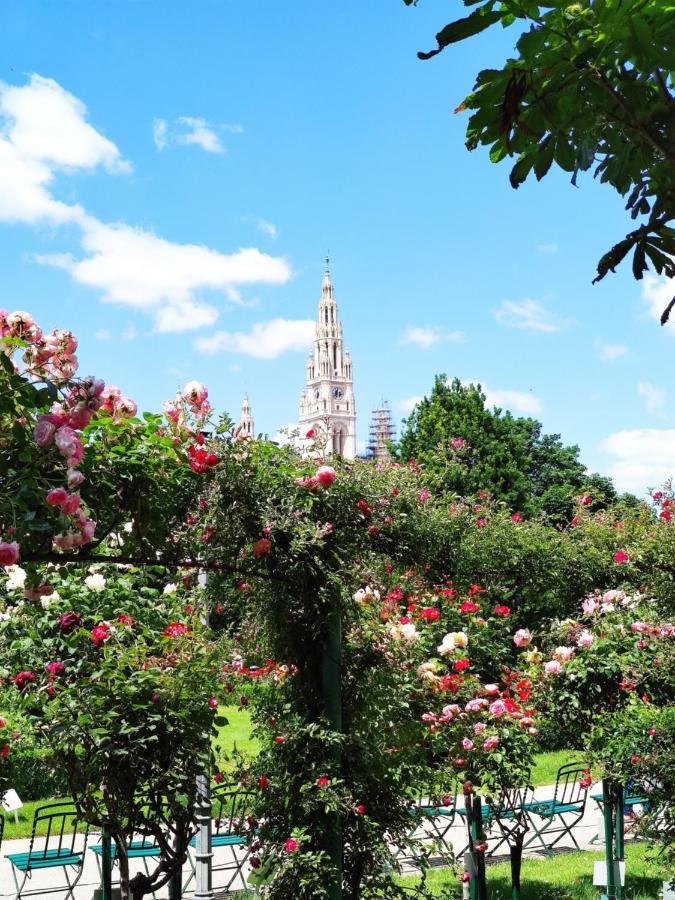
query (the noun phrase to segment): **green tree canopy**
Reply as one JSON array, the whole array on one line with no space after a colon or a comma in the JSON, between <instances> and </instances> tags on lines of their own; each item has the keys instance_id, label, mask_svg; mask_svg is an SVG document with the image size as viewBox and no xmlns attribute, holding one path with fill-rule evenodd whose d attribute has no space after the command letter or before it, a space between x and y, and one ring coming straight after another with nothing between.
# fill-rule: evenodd
<instances>
[{"instance_id":1,"label":"green tree canopy","mask_svg":"<svg viewBox=\"0 0 675 900\"><path fill-rule=\"evenodd\" d=\"M427 60L451 45L497 25L523 28L514 56L499 67L485 69L477 74L474 90L455 111L471 110L465 141L469 150L487 144L492 163L515 157L509 178L515 189L532 173L540 181L556 163L576 184L579 173L592 170L595 177L612 186L623 198L636 227L607 251L598 262L595 282L601 279L631 252L634 277L640 280L650 265L659 273L675 277L675 125L675 4L670 0L500 0L465 0L465 5L477 7L467 16L448 24L436 35L437 49L417 55ZM662 314L662 325L666 322L675 297ZM404 0L410 6L418 0Z\"/></svg>"},{"instance_id":2,"label":"green tree canopy","mask_svg":"<svg viewBox=\"0 0 675 900\"><path fill-rule=\"evenodd\" d=\"M579 447L563 445L560 435L543 433L541 423L532 418L516 417L497 408L489 409L480 385L462 384L457 378L450 382L444 374L436 377L432 393L418 404L406 422L399 448L403 460L415 459L437 473L443 489L466 497L483 491L504 502L513 510L533 515L543 514L554 523L568 522L573 516L574 503L580 494L588 493L596 508L616 503L618 496L610 479L599 475L590 475L579 459Z\"/></svg>"}]
</instances>

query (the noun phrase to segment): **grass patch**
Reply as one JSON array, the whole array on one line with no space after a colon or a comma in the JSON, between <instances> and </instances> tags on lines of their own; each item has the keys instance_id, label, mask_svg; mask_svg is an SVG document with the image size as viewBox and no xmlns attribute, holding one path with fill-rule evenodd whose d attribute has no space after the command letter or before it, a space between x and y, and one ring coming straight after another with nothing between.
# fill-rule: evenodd
<instances>
[{"instance_id":1,"label":"grass patch","mask_svg":"<svg viewBox=\"0 0 675 900\"><path fill-rule=\"evenodd\" d=\"M551 859L527 859L523 861L521 881L522 900L598 900L602 889L592 885L593 861L605 859L603 853L575 853L559 854ZM664 876L662 867L652 859L647 845L641 842L627 844L626 849L626 886L623 894L624 900L652 900L659 897ZM488 866L487 873L488 893L491 900L511 900L510 870L508 862ZM427 883L439 898L456 896L457 876L447 869L429 872ZM420 881L412 878L401 878L401 884L412 886Z\"/></svg>"},{"instance_id":2,"label":"grass patch","mask_svg":"<svg viewBox=\"0 0 675 900\"><path fill-rule=\"evenodd\" d=\"M557 772L560 767L568 763L575 762L583 762L583 757L581 753L577 751L564 750L537 754L532 772L532 783L534 787L546 785L555 784Z\"/></svg>"}]
</instances>

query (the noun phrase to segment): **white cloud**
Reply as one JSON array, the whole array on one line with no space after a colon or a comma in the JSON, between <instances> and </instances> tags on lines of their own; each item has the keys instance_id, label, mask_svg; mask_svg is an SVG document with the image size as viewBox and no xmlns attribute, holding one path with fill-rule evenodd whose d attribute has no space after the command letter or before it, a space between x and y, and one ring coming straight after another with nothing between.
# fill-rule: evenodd
<instances>
[{"instance_id":1,"label":"white cloud","mask_svg":"<svg viewBox=\"0 0 675 900\"><path fill-rule=\"evenodd\" d=\"M166 147L168 126L166 120L159 118L154 118L152 128L153 140L158 150L162 150Z\"/></svg>"},{"instance_id":2,"label":"white cloud","mask_svg":"<svg viewBox=\"0 0 675 900\"><path fill-rule=\"evenodd\" d=\"M641 297L643 303L646 307L650 316L659 322L663 312L675 295L675 279L671 279L648 272L644 276L642 284ZM675 308L674 308L667 323L664 328L675 335Z\"/></svg>"},{"instance_id":3,"label":"white cloud","mask_svg":"<svg viewBox=\"0 0 675 900\"><path fill-rule=\"evenodd\" d=\"M79 205L66 204L53 197L49 190L56 172L101 167L110 173L126 173L132 169L115 145L86 122L87 109L82 102L52 80L33 74L26 85L17 87L0 82L0 221L58 225L70 222L80 228L83 254L52 253L35 257L38 262L60 268L70 274L77 283L102 291L103 300L143 310L154 317L157 331L189 330L210 325L217 319L218 310L197 295L203 290L224 293L231 302L245 303L236 291L236 285L257 283L283 283L291 277L291 268L284 259L267 255L252 247L227 254L200 245L172 243L150 232L121 223L106 224L87 214ZM181 122L184 130L175 140L197 144L215 153L219 148L205 132L207 123L185 117ZM155 120L155 139L169 139L161 120ZM242 126L221 126L223 130L240 131Z\"/></svg>"},{"instance_id":4,"label":"white cloud","mask_svg":"<svg viewBox=\"0 0 675 900\"><path fill-rule=\"evenodd\" d=\"M531 392L525 392L497 389L493 390L484 386L481 387L486 398L486 405L489 407L495 406L509 409L513 412L515 412L525 415L536 415L540 413L542 409L542 402Z\"/></svg>"},{"instance_id":5,"label":"white cloud","mask_svg":"<svg viewBox=\"0 0 675 900\"><path fill-rule=\"evenodd\" d=\"M285 260L265 254L254 248L243 249L231 254L224 254L201 245L172 243L150 232L120 223L109 225L85 216L82 243L86 254L81 260L67 254L40 255L35 259L42 264L55 266L69 272L76 282L103 291L103 301L126 305L154 314L157 331L162 332L192 330L213 324L218 316L217 310L197 297L198 290L217 290L225 292L235 284L259 282L268 283L282 283L290 279L291 269Z\"/></svg>"},{"instance_id":6,"label":"white cloud","mask_svg":"<svg viewBox=\"0 0 675 900\"><path fill-rule=\"evenodd\" d=\"M421 402L424 398L422 395L414 395L399 401L396 405L397 409L402 415L406 416L410 415L416 405Z\"/></svg>"},{"instance_id":7,"label":"white cloud","mask_svg":"<svg viewBox=\"0 0 675 900\"><path fill-rule=\"evenodd\" d=\"M663 418L665 414L666 395L664 390L648 382L638 382L638 396L645 401L645 408L648 414Z\"/></svg>"},{"instance_id":8,"label":"white cloud","mask_svg":"<svg viewBox=\"0 0 675 900\"><path fill-rule=\"evenodd\" d=\"M426 350L435 344L443 341L447 341L455 343L466 343L466 335L461 331L457 330L448 332L444 332L442 328L438 327L418 327L408 326L400 343L407 344L412 344Z\"/></svg>"},{"instance_id":9,"label":"white cloud","mask_svg":"<svg viewBox=\"0 0 675 900\"><path fill-rule=\"evenodd\" d=\"M605 362L610 362L630 355L630 351L627 346L619 344L610 344L606 343L601 340L596 340L596 346L598 357Z\"/></svg>"},{"instance_id":10,"label":"white cloud","mask_svg":"<svg viewBox=\"0 0 675 900\"><path fill-rule=\"evenodd\" d=\"M127 341L131 341L135 340L137 336L137 332L135 327L132 322L127 324L121 334L122 340Z\"/></svg>"},{"instance_id":11,"label":"white cloud","mask_svg":"<svg viewBox=\"0 0 675 900\"><path fill-rule=\"evenodd\" d=\"M289 320L278 318L270 321L255 323L249 333L219 331L210 336L197 339L195 345L199 351L212 355L220 352L237 353L260 359L273 359L288 351L306 351L314 339L315 324L313 320Z\"/></svg>"},{"instance_id":12,"label":"white cloud","mask_svg":"<svg viewBox=\"0 0 675 900\"><path fill-rule=\"evenodd\" d=\"M550 255L554 254L558 252L559 248L558 244L554 242L550 242L546 243L541 243L536 246L536 250L540 253L546 255Z\"/></svg>"},{"instance_id":13,"label":"white cloud","mask_svg":"<svg viewBox=\"0 0 675 900\"><path fill-rule=\"evenodd\" d=\"M276 239L279 233L277 226L267 220L263 218L259 218L256 223L259 230L263 233L274 239Z\"/></svg>"},{"instance_id":14,"label":"white cloud","mask_svg":"<svg viewBox=\"0 0 675 900\"><path fill-rule=\"evenodd\" d=\"M100 329L95 332L94 336L97 340L104 341L110 340L112 336L110 331L107 329Z\"/></svg>"},{"instance_id":15,"label":"white cloud","mask_svg":"<svg viewBox=\"0 0 675 900\"><path fill-rule=\"evenodd\" d=\"M103 136L85 121L87 110L83 102L65 90L55 81L33 74L27 86L18 87L0 83L0 112L6 121L3 129L4 135L22 157L44 162L58 168L91 169L101 164L107 171L114 173L128 173L131 169L130 164L124 160L115 144Z\"/></svg>"},{"instance_id":16,"label":"white cloud","mask_svg":"<svg viewBox=\"0 0 675 900\"><path fill-rule=\"evenodd\" d=\"M53 198L48 189L56 171L90 170L100 166L110 173L125 173L131 170L130 164L123 159L117 147L85 121L86 108L82 102L53 81L34 74L26 85L19 87L0 82L0 221L36 224L43 222L57 224L79 220L84 213L79 206L65 204Z\"/></svg>"},{"instance_id":17,"label":"white cloud","mask_svg":"<svg viewBox=\"0 0 675 900\"><path fill-rule=\"evenodd\" d=\"M219 124L215 125L202 118L189 116L180 116L171 123L162 118L154 118L152 125L153 140L158 150L162 151L169 145L197 146L209 153L218 154L223 154L227 151L218 133L224 131L235 134L243 133L243 127L239 124Z\"/></svg>"},{"instance_id":18,"label":"white cloud","mask_svg":"<svg viewBox=\"0 0 675 900\"><path fill-rule=\"evenodd\" d=\"M503 301L500 307L493 312L497 323L510 327L540 332L550 333L559 331L565 323L547 310L539 302L529 298L518 301Z\"/></svg>"},{"instance_id":19,"label":"white cloud","mask_svg":"<svg viewBox=\"0 0 675 900\"><path fill-rule=\"evenodd\" d=\"M629 491L641 495L649 488L656 488L669 479L675 477L675 429L638 429L615 432L602 441L600 448L603 452L615 458L609 469L609 473L620 491Z\"/></svg>"}]
</instances>

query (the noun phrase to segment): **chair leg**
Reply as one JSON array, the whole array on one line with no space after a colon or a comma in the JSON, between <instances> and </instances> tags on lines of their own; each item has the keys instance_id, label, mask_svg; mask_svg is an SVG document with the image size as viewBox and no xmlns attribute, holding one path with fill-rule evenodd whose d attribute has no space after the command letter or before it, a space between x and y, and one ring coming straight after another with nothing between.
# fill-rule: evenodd
<instances>
[{"instance_id":1,"label":"chair leg","mask_svg":"<svg viewBox=\"0 0 675 900\"><path fill-rule=\"evenodd\" d=\"M188 850L187 858L190 865L191 871L186 881L183 886L183 891L185 891L190 883L196 876L196 867L191 853L189 849Z\"/></svg>"},{"instance_id":2,"label":"chair leg","mask_svg":"<svg viewBox=\"0 0 675 900\"><path fill-rule=\"evenodd\" d=\"M540 843L543 851L545 855L550 856L551 852L544 839L543 840L543 835L549 831L549 827L551 820L545 818L543 827L538 827L536 822L532 816L528 814L528 818L532 826L534 833L530 839L523 845L523 850L527 848L536 840Z\"/></svg>"},{"instance_id":3,"label":"chair leg","mask_svg":"<svg viewBox=\"0 0 675 900\"><path fill-rule=\"evenodd\" d=\"M18 881L16 868L12 864L12 871L15 883L16 889L16 896L15 900L20 900L23 889L26 881L28 877L28 871L24 872L23 879L20 886Z\"/></svg>"}]
</instances>

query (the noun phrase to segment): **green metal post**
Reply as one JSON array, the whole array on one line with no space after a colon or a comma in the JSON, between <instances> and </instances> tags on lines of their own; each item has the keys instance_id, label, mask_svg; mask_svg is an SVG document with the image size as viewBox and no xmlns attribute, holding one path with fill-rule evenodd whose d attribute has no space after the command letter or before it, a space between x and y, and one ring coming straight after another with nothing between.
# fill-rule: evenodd
<instances>
[{"instance_id":1,"label":"green metal post","mask_svg":"<svg viewBox=\"0 0 675 900\"><path fill-rule=\"evenodd\" d=\"M476 868L477 900L487 900L486 874L485 867L485 852L479 852L474 854ZM474 795L473 804L473 824L475 828L474 842L477 836L483 842L482 802L480 797Z\"/></svg>"},{"instance_id":2,"label":"green metal post","mask_svg":"<svg viewBox=\"0 0 675 900\"><path fill-rule=\"evenodd\" d=\"M613 785L607 779L603 779L602 785L603 791L603 806L605 849L606 875L606 893L602 895L605 900L617 900L614 860L614 818L615 806Z\"/></svg>"},{"instance_id":3,"label":"green metal post","mask_svg":"<svg viewBox=\"0 0 675 900\"><path fill-rule=\"evenodd\" d=\"M509 845L510 853L510 861L512 888L512 900L521 900L521 879L522 857L523 842L521 838L517 843Z\"/></svg>"},{"instance_id":4,"label":"green metal post","mask_svg":"<svg viewBox=\"0 0 675 900\"><path fill-rule=\"evenodd\" d=\"M111 835L109 823L104 822L102 826L101 843L102 850L101 855L102 881L101 880L102 896L102 900L112 900L112 868Z\"/></svg>"},{"instance_id":5,"label":"green metal post","mask_svg":"<svg viewBox=\"0 0 675 900\"><path fill-rule=\"evenodd\" d=\"M624 800L624 792L622 784L617 790L614 822L615 824L615 848L614 857L615 861L622 861L624 858L624 820L623 816ZM620 873L618 880L615 886L617 900L621 900L622 896L622 887Z\"/></svg>"},{"instance_id":6,"label":"green metal post","mask_svg":"<svg viewBox=\"0 0 675 900\"><path fill-rule=\"evenodd\" d=\"M323 651L322 680L322 690L326 715L332 730L342 734L341 660L342 644L342 625L340 613L334 610L328 617L327 628L327 637ZM328 900L342 900L342 881L343 847L342 822L339 813L333 813L327 841L327 849L332 865L333 877L328 887ZM339 771L341 767L341 748L337 747L335 756L336 770Z\"/></svg>"}]
</instances>

